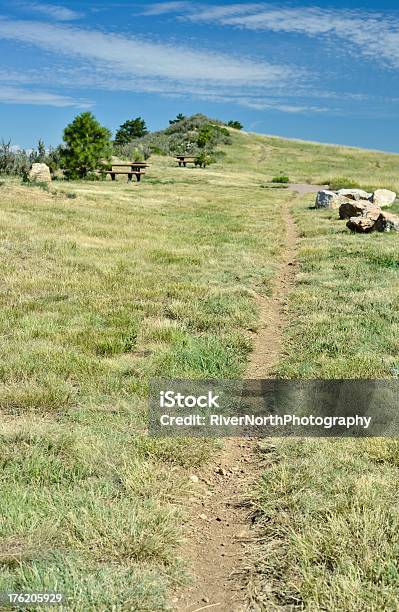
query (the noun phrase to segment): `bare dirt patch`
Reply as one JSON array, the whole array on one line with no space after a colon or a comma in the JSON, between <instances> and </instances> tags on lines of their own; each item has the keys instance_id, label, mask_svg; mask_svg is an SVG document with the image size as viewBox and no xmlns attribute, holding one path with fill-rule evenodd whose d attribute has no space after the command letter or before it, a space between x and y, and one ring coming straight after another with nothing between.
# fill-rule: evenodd
<instances>
[{"instance_id":1,"label":"bare dirt patch","mask_svg":"<svg viewBox=\"0 0 399 612\"><path fill-rule=\"evenodd\" d=\"M216 461L198 476L200 480L193 486L198 487L191 499L191 504L188 531L187 553L190 559L194 581L191 587L175 596L172 604L177 612L198 612L203 610L233 612L257 609L247 601L247 584L252 572L250 560L259 535L255 525L256 512L251 503L251 493L265 466L265 454L261 452L257 441L253 439L228 439ZM260 379L270 377L281 353L281 334L284 324L287 297L295 277L297 231L287 203L282 212L286 227L286 245L282 256L280 269L276 280L273 294L270 298L258 297L260 312L260 330L254 337L254 348L247 371L247 379Z\"/></svg>"}]
</instances>

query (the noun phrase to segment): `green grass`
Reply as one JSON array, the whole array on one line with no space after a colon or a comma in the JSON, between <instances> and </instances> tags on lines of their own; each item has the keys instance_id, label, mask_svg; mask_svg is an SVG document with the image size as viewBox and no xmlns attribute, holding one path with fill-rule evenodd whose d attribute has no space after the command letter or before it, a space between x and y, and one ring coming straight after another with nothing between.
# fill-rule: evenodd
<instances>
[{"instance_id":1,"label":"green grass","mask_svg":"<svg viewBox=\"0 0 399 612\"><path fill-rule=\"evenodd\" d=\"M329 440L275 441L276 449L257 491L257 502L263 514L261 526L266 542L258 560L258 569L263 578L259 596L266 610L280 605L307 610L396 610L399 590L398 538L399 516L397 503L399 491L399 441L387 439ZM276 371L277 376L292 378L391 378L399 363L398 352L399 313L397 307L399 293L398 236L393 234L352 235L338 218L337 211L316 211L309 208L312 200L306 196L293 211L301 235L299 250L300 272L289 302L289 324L285 332L285 354Z\"/></svg>"},{"instance_id":2,"label":"green grass","mask_svg":"<svg viewBox=\"0 0 399 612\"><path fill-rule=\"evenodd\" d=\"M0 407L2 419L0 450L2 495L0 503L0 590L61 590L70 596L75 610L163 610L173 589L187 580L184 558L184 508L190 486L189 471L202 466L217 450L210 441L150 439L146 433L147 384L151 377L233 378L243 376L251 346L251 332L257 325L256 294L270 295L284 239L281 205L291 201L300 230L300 273L289 303L289 323L285 335L285 355L275 372L280 377L386 377L398 366L397 235L352 236L332 212L310 210L314 196L299 201L288 189L262 189L274 177L288 171L292 182L324 182L328 177L346 176L362 185L399 188L396 156L232 132L233 146L224 147L226 156L208 169L179 169L172 159L155 157L141 186L117 182L53 183L49 192L6 179L0 189L0 256L3 274L0 295ZM259 565L267 578L259 590L266 609L275 604L315 609L395 609L397 538L397 446L390 442L290 442L280 443L256 495L264 514L265 550Z\"/></svg>"},{"instance_id":3,"label":"green grass","mask_svg":"<svg viewBox=\"0 0 399 612\"><path fill-rule=\"evenodd\" d=\"M75 610L166 610L169 593L188 578L182 559L184 500L189 493L189 471L201 466L215 450L214 443L196 440L151 440L146 433L147 388L150 377L232 378L243 375L257 316L254 293L270 294L283 237L279 208L272 197L251 184L251 177L230 189L231 175L221 167L213 171L178 169L171 159L154 160L147 181L138 187L121 182L53 183L50 192L8 180L1 190L0 251L2 274L0 321L0 407L2 418L0 453L2 494L0 502L0 591L58 590L69 596ZM173 181L173 187L164 187L165 179Z\"/></svg>"}]
</instances>

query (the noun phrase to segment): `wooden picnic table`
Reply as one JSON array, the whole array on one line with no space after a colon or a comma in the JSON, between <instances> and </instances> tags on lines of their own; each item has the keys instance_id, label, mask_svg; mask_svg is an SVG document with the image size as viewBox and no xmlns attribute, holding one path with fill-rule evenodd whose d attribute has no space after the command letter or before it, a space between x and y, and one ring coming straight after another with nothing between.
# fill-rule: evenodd
<instances>
[{"instance_id":1,"label":"wooden picnic table","mask_svg":"<svg viewBox=\"0 0 399 612\"><path fill-rule=\"evenodd\" d=\"M134 174L138 183L141 181L141 176L145 174L145 169L150 165L144 162L130 162L125 162L111 163L111 170L107 170L100 168L100 172L104 174L110 174L112 182L116 180L116 175L127 175L128 179L130 183ZM116 168L125 168L125 170L119 170Z\"/></svg>"},{"instance_id":2,"label":"wooden picnic table","mask_svg":"<svg viewBox=\"0 0 399 612\"><path fill-rule=\"evenodd\" d=\"M176 160L178 161L179 167L183 166L186 167L187 163L194 163L194 165L196 161L196 157L194 156L176 155Z\"/></svg>"}]
</instances>

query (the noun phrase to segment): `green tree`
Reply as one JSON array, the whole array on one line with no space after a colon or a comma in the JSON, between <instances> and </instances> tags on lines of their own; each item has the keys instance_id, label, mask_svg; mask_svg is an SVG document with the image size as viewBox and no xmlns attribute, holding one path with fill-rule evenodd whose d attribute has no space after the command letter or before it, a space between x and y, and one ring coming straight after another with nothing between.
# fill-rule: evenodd
<instances>
[{"instance_id":1,"label":"green tree","mask_svg":"<svg viewBox=\"0 0 399 612\"><path fill-rule=\"evenodd\" d=\"M119 128L116 133L114 141L115 145L123 145L127 144L136 139L145 136L148 132L145 121L141 117L137 117L137 118L125 121Z\"/></svg>"},{"instance_id":2,"label":"green tree","mask_svg":"<svg viewBox=\"0 0 399 612\"><path fill-rule=\"evenodd\" d=\"M45 145L43 140L39 139L38 144L37 152L38 162L44 162L46 158L46 154L47 156Z\"/></svg>"},{"instance_id":3,"label":"green tree","mask_svg":"<svg viewBox=\"0 0 399 612\"><path fill-rule=\"evenodd\" d=\"M234 120L231 120L226 124L230 127L238 130L242 130L243 129L243 125L238 121Z\"/></svg>"},{"instance_id":4,"label":"green tree","mask_svg":"<svg viewBox=\"0 0 399 612\"><path fill-rule=\"evenodd\" d=\"M62 150L62 163L64 167L66 178L85 178L98 167L100 160L109 160L112 152L111 135L110 131L99 123L91 112L83 112L74 119L64 130L63 138L65 145Z\"/></svg>"},{"instance_id":5,"label":"green tree","mask_svg":"<svg viewBox=\"0 0 399 612\"><path fill-rule=\"evenodd\" d=\"M182 113L179 113L174 120L169 120L169 124L172 125L178 123L186 118Z\"/></svg>"}]
</instances>

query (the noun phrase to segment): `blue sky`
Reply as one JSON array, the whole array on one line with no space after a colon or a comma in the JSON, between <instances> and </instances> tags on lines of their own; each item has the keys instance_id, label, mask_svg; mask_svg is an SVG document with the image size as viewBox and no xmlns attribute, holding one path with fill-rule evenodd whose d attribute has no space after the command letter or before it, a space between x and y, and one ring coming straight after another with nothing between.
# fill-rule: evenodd
<instances>
[{"instance_id":1,"label":"blue sky","mask_svg":"<svg viewBox=\"0 0 399 612\"><path fill-rule=\"evenodd\" d=\"M12 2L0 0L0 137L22 147L32 147L40 137L53 146L61 141L63 128L78 113L89 108L113 132L125 119L141 115L152 130L163 128L179 111L185 114L200 112L222 119L239 119L248 130L304 139L346 144L399 152L399 9L391 2L296 2L245 2L199 1L131 2L127 1L51 2L16 0Z\"/></svg>"}]
</instances>

